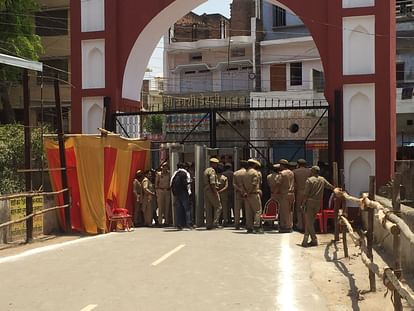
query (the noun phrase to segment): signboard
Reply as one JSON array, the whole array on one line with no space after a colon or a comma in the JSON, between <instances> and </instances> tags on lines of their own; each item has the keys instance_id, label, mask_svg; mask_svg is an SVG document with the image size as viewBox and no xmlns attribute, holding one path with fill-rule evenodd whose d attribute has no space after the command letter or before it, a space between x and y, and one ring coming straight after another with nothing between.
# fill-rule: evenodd
<instances>
[{"instance_id":1,"label":"signboard","mask_svg":"<svg viewBox=\"0 0 414 311\"><path fill-rule=\"evenodd\" d=\"M26 216L26 198L18 198L16 199L11 199L10 203L11 221L17 220L22 218ZM10 233L11 241L14 241L26 238L26 221L24 221L19 223L11 225L10 228ZM33 218L33 236L37 236L43 234L43 214ZM43 196L36 196L32 198L33 202L33 212L41 211L43 208Z\"/></svg>"}]
</instances>

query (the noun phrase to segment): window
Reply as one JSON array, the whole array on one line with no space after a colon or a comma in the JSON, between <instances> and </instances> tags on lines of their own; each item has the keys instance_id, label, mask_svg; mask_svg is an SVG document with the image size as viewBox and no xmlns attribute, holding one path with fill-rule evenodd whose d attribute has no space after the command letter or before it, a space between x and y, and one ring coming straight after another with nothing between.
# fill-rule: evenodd
<instances>
[{"instance_id":1,"label":"window","mask_svg":"<svg viewBox=\"0 0 414 311\"><path fill-rule=\"evenodd\" d=\"M51 10L49 11L37 12L35 18L36 34L40 36L53 36L68 35L68 10Z\"/></svg>"},{"instance_id":2,"label":"window","mask_svg":"<svg viewBox=\"0 0 414 311\"><path fill-rule=\"evenodd\" d=\"M312 70L313 78L313 87L314 91L319 92L323 92L325 88L325 85L324 76L323 72L314 69Z\"/></svg>"},{"instance_id":3,"label":"window","mask_svg":"<svg viewBox=\"0 0 414 311\"><path fill-rule=\"evenodd\" d=\"M273 6L273 27L279 27L286 26L286 10L277 6Z\"/></svg>"},{"instance_id":4,"label":"window","mask_svg":"<svg viewBox=\"0 0 414 311\"><path fill-rule=\"evenodd\" d=\"M404 83L405 77L405 64L404 62L400 62L396 64L396 73L397 87Z\"/></svg>"},{"instance_id":5,"label":"window","mask_svg":"<svg viewBox=\"0 0 414 311\"><path fill-rule=\"evenodd\" d=\"M294 63L291 63L290 66L290 85L293 86L298 86L302 85L302 62L298 62Z\"/></svg>"},{"instance_id":6,"label":"window","mask_svg":"<svg viewBox=\"0 0 414 311\"><path fill-rule=\"evenodd\" d=\"M202 53L193 53L191 54L190 55L190 61L194 62L201 61L202 61Z\"/></svg>"},{"instance_id":7,"label":"window","mask_svg":"<svg viewBox=\"0 0 414 311\"><path fill-rule=\"evenodd\" d=\"M245 48L233 48L231 51L231 57L244 57L245 55Z\"/></svg>"},{"instance_id":8,"label":"window","mask_svg":"<svg viewBox=\"0 0 414 311\"><path fill-rule=\"evenodd\" d=\"M68 59L66 58L61 58L57 59L53 59L43 60L40 61L44 64L43 68L43 82L46 83L53 83L54 78L57 77L61 80L66 81L70 80L69 79L68 68L69 70L68 63ZM38 84L40 84L42 80L41 78L42 74L42 73L38 73Z\"/></svg>"}]
</instances>

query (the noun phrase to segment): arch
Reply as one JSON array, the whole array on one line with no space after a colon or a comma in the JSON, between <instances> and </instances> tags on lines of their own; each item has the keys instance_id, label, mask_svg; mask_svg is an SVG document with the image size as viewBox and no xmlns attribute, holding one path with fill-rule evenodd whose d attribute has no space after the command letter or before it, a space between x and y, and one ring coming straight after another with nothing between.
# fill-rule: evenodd
<instances>
[{"instance_id":1,"label":"arch","mask_svg":"<svg viewBox=\"0 0 414 311\"><path fill-rule=\"evenodd\" d=\"M351 99L349 103L349 113L348 120L350 120L349 129L349 137L355 140L370 138L371 134L371 127L370 122L368 122L366 118L370 117L371 111L370 107L371 103L369 97L361 92L357 92Z\"/></svg>"},{"instance_id":2,"label":"arch","mask_svg":"<svg viewBox=\"0 0 414 311\"><path fill-rule=\"evenodd\" d=\"M368 161L361 157L358 157L350 164L349 169L349 190L350 194L355 196L360 197L360 191L368 191L369 185L369 176L372 175L372 168Z\"/></svg>"},{"instance_id":3,"label":"arch","mask_svg":"<svg viewBox=\"0 0 414 311\"><path fill-rule=\"evenodd\" d=\"M127 100L140 101L140 91L148 62L160 39L173 24L180 18L195 8L209 0L175 0L168 6L157 14L146 26L141 32L135 42L128 56L123 74L122 85L122 98ZM315 24L313 20L302 20L304 24L308 29L312 36L321 58L322 64L324 68L325 79L327 82L329 73L326 62L328 58L324 57L325 51L321 48L321 38L316 35L316 29L324 26L320 24ZM288 0L265 0L269 3L280 6L300 16L301 15L295 11L302 7L298 4L288 6L287 3L292 3Z\"/></svg>"},{"instance_id":4,"label":"arch","mask_svg":"<svg viewBox=\"0 0 414 311\"><path fill-rule=\"evenodd\" d=\"M122 89L122 98L137 101L140 99L140 91L148 62L158 42L165 32L180 18L190 11L208 0L195 0L191 1L185 0L176 0L163 10L149 22L140 34L134 44L128 57L123 76Z\"/></svg>"},{"instance_id":5,"label":"arch","mask_svg":"<svg viewBox=\"0 0 414 311\"><path fill-rule=\"evenodd\" d=\"M104 70L105 65L104 56L102 51L98 48L94 46L89 52L87 57L88 61L86 65L86 72L88 73L87 77L88 81L86 82L89 88L101 88L105 87L105 81L104 76L105 68Z\"/></svg>"},{"instance_id":6,"label":"arch","mask_svg":"<svg viewBox=\"0 0 414 311\"><path fill-rule=\"evenodd\" d=\"M88 120L87 127L87 133L90 134L94 134L98 132L98 128L102 126L102 117L103 111L101 107L97 104L93 104L91 108L89 109L87 115L88 113L87 120Z\"/></svg>"}]
</instances>

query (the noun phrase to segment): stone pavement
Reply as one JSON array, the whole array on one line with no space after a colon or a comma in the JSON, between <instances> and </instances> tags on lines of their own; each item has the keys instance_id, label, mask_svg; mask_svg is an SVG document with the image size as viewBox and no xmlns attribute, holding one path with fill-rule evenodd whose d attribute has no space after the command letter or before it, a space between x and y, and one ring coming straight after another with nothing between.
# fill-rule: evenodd
<instances>
[{"instance_id":1,"label":"stone pavement","mask_svg":"<svg viewBox=\"0 0 414 311\"><path fill-rule=\"evenodd\" d=\"M347 264L337 260L339 255L329 240L331 235L321 236L322 246L305 249L299 246L301 235L297 233L283 234L268 232L263 235L247 235L242 231L224 230L206 231L202 229L190 231L177 231L173 229L145 229L122 233L115 233L88 238L77 239L30 250L12 256L0 254L0 310L146 310L290 310L377 310L375 304L365 309L354 277ZM388 310L389 300L380 292L372 296L382 311ZM357 273L365 280L367 273L362 270ZM353 263L355 267L360 261L358 257Z\"/></svg>"}]
</instances>

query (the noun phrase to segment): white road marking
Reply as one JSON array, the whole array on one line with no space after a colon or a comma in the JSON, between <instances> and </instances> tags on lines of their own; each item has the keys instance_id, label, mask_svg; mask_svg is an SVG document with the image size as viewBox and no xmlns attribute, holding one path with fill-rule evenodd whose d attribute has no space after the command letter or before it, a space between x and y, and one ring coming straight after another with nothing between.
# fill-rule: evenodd
<instances>
[{"instance_id":1,"label":"white road marking","mask_svg":"<svg viewBox=\"0 0 414 311\"><path fill-rule=\"evenodd\" d=\"M24 252L20 254L4 257L0 257L0 264L17 261L26 257L29 257L34 255L51 251L62 248L66 246L67 246L84 242L109 236L109 235L113 235L115 233L109 233L107 234L103 234L85 238L81 238L76 240L69 241L57 244L41 247L35 248Z\"/></svg>"},{"instance_id":2,"label":"white road marking","mask_svg":"<svg viewBox=\"0 0 414 311\"><path fill-rule=\"evenodd\" d=\"M87 306L80 311L90 311L96 308L98 305L94 304L91 304Z\"/></svg>"},{"instance_id":3,"label":"white road marking","mask_svg":"<svg viewBox=\"0 0 414 311\"><path fill-rule=\"evenodd\" d=\"M182 244L180 245L171 251L161 257L157 260L152 263L152 266L156 266L158 265L174 254L181 250L181 249L185 247L185 244Z\"/></svg>"}]
</instances>

